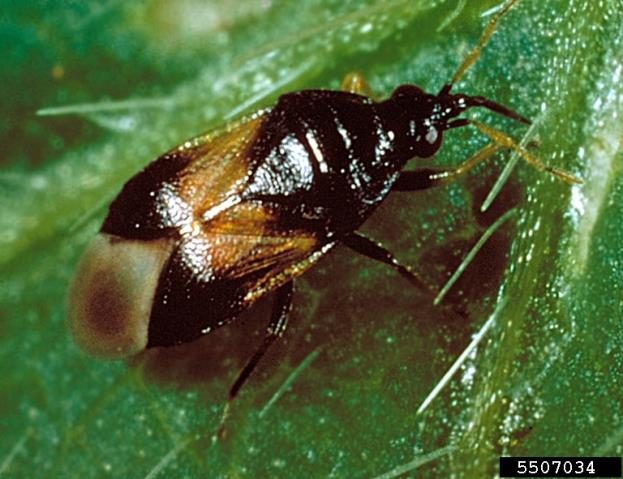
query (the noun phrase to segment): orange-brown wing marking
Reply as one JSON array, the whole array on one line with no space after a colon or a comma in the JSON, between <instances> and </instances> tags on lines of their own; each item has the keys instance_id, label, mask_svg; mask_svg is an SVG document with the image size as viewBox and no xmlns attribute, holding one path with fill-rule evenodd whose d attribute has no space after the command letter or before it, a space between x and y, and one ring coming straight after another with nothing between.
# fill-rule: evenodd
<instances>
[{"instance_id":1,"label":"orange-brown wing marking","mask_svg":"<svg viewBox=\"0 0 623 479\"><path fill-rule=\"evenodd\" d=\"M254 168L247 153L267 112L262 112L232 125L225 129L187 141L182 145L164 154L127 182L120 193L110 206L108 215L102 226L102 232L130 239L152 240L174 235L182 230L191 228L198 212L220 204L235 190L243 186Z\"/></svg>"},{"instance_id":2,"label":"orange-brown wing marking","mask_svg":"<svg viewBox=\"0 0 623 479\"><path fill-rule=\"evenodd\" d=\"M281 286L306 271L332 247L333 243L322 245L312 235L299 232L286 232L282 235L254 235L232 221L229 233L224 231L226 227L210 229L207 223L201 233L184 236L169 259L160 278L150 321L150 345L168 345L191 340L202 334L229 322L261 296Z\"/></svg>"},{"instance_id":3,"label":"orange-brown wing marking","mask_svg":"<svg viewBox=\"0 0 623 479\"><path fill-rule=\"evenodd\" d=\"M292 227L291 212L286 206L262 201L245 201L241 199L234 203L215 204L211 210L217 209L218 213L207 218L201 209L187 216L178 228L180 239L163 270L155 297L150 320L150 345L166 345L181 341L190 341L204 333L229 322L261 296L281 286L306 271L334 245L321 242L311 229Z\"/></svg>"},{"instance_id":4,"label":"orange-brown wing marking","mask_svg":"<svg viewBox=\"0 0 623 479\"><path fill-rule=\"evenodd\" d=\"M312 256L321 248L321 244L313 232L286 226L287 222L281 221L279 207L257 201L239 203L227 209L202 225L202 232L214 247L211 256L211 263L215 276L225 279L253 278L247 286L252 291L265 288L274 289L292 277L297 276L307 269L302 267L308 257ZM293 276L289 278L282 277L286 271ZM249 297L255 298L255 294L251 293ZM294 265L300 265L294 269Z\"/></svg>"},{"instance_id":5,"label":"orange-brown wing marking","mask_svg":"<svg viewBox=\"0 0 623 479\"><path fill-rule=\"evenodd\" d=\"M192 158L187 167L179 173L175 188L177 196L185 203L191 205L196 216L218 205L237 192L243 187L253 170L248 153L249 147L252 143L266 115L266 110L242 120L226 130L202 136L184 143L179 149Z\"/></svg>"}]
</instances>

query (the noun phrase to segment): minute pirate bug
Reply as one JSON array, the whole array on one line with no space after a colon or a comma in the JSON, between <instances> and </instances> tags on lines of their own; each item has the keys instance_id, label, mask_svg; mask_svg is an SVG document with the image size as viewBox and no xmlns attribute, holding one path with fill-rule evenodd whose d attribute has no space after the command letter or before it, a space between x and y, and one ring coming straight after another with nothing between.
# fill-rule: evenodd
<instances>
[{"instance_id":1,"label":"minute pirate bug","mask_svg":"<svg viewBox=\"0 0 623 479\"><path fill-rule=\"evenodd\" d=\"M468 54L451 79L434 95L412 84L399 85L387 100L373 101L363 78L355 73L345 77L342 91L306 90L281 95L274 107L259 111L217 132L195 137L161 156L128 181L111 205L100 231L83 254L69 293L69 323L76 340L88 353L113 358L128 357L147 348L173 346L193 341L230 322L262 296L274 290L274 306L263 341L239 373L229 391L229 405L272 343L285 331L292 298L294 280L340 243L363 255L386 264L419 288L429 288L417 275L398 261L388 250L356 231L391 191L415 191L449 183L502 148L513 149L532 166L572 183L579 181L564 171L546 166L503 133L478 122L459 116L466 110L479 106L527 125L529 120L500 104L484 97L451 92L453 87L476 60L501 19L518 0L509 0L489 21L476 47ZM491 142L457 167L402 170L409 160L432 158L440 147L445 131L472 125L489 138Z\"/></svg>"}]
</instances>

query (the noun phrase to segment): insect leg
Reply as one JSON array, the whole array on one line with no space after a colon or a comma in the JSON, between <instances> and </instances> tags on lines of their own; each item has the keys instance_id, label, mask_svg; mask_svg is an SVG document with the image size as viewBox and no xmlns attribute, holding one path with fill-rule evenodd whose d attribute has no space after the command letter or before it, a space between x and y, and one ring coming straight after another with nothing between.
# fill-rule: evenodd
<instances>
[{"instance_id":1,"label":"insect leg","mask_svg":"<svg viewBox=\"0 0 623 479\"><path fill-rule=\"evenodd\" d=\"M511 138L502 132L474 120L467 121L493 141L487 145L457 167L449 168L423 168L411 171L403 171L392 187L393 191L410 191L421 190L449 183L453 181L480 163L484 162L500 149L505 148L511 149L521 156L526 162L539 171L545 171L570 184L579 184L583 182L564 170L546 165L539 160L519 145ZM462 122L456 126L463 126L467 123Z\"/></svg>"},{"instance_id":2,"label":"insect leg","mask_svg":"<svg viewBox=\"0 0 623 479\"><path fill-rule=\"evenodd\" d=\"M347 74L343 79L341 83L340 90L365 96L370 97L374 96L371 88L367 81L362 73L354 71Z\"/></svg>"},{"instance_id":3,"label":"insect leg","mask_svg":"<svg viewBox=\"0 0 623 479\"><path fill-rule=\"evenodd\" d=\"M223 437L225 429L225 423L229 415L230 405L236 397L240 390L251 374L272 343L284 333L287 325L287 321L291 307L293 290L293 281L290 281L278 289L275 294L274 303L271 318L265 335L261 344L239 373L236 379L229 390L228 399L223 412L217 434L218 437Z\"/></svg>"},{"instance_id":4,"label":"insect leg","mask_svg":"<svg viewBox=\"0 0 623 479\"><path fill-rule=\"evenodd\" d=\"M546 165L519 145L511 138L502 132L474 120L468 121L485 135L490 138L493 142L501 147L512 149L529 164L536 169L540 171L545 171L570 184L580 184L583 182L571 174L561 169Z\"/></svg>"},{"instance_id":5,"label":"insect leg","mask_svg":"<svg viewBox=\"0 0 623 479\"><path fill-rule=\"evenodd\" d=\"M494 142L487 145L461 164L456 167L448 168L423 168L411 171L403 171L400 176L393 185L393 191L410 191L421 190L450 183L480 163L491 157L495 152L504 146Z\"/></svg>"},{"instance_id":6,"label":"insect leg","mask_svg":"<svg viewBox=\"0 0 623 479\"><path fill-rule=\"evenodd\" d=\"M229 401L234 399L242 386L246 381L272 343L283 334L286 328L288 317L291 307L293 288L293 282L291 281L278 289L275 296L271 319L262 343L240 372L237 378L231 387L229 393Z\"/></svg>"},{"instance_id":7,"label":"insect leg","mask_svg":"<svg viewBox=\"0 0 623 479\"><path fill-rule=\"evenodd\" d=\"M391 266L401 275L417 287L423 290L436 295L436 290L416 273L412 271L409 267L402 264L396 259L392 253L376 242L357 232L353 232L342 239L342 243L354 251L367 257Z\"/></svg>"}]
</instances>

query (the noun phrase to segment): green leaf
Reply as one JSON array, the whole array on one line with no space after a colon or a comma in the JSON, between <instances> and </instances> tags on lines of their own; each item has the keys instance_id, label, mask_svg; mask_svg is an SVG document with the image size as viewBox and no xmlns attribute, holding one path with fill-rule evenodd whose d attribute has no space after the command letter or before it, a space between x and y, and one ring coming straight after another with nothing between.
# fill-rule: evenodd
<instances>
[{"instance_id":1,"label":"green leaf","mask_svg":"<svg viewBox=\"0 0 623 479\"><path fill-rule=\"evenodd\" d=\"M499 455L622 455L623 300L623 191L621 146L623 138L623 9L617 0L554 2L521 1L503 20L478 62L463 77L455 91L487 96L533 119L530 129L482 111L469 114L520 140L547 165L567 169L584 180L573 187L519 162L487 213L479 208L510 155L505 153L451 186L418 193L392 195L363 228L440 289L473 244L510 208L513 215L492 235L439 306L392 272L340 248L298 282L291 327L262 363L233 405L226 441L211 443L230 383L260 340L271 302L261 302L236 323L183 347L150 351L125 363L89 358L72 343L65 325L67 287L80 254L124 181L168 147L273 102L281 93L302 88L338 88L341 77L352 69L365 72L374 90L384 97L398 84L413 82L434 93L444 84L479 37L495 3L488 1L285 1L210 2L154 0L138 4L86 2L32 2L7 6L0 34L7 53L0 76L4 89L0 134L6 151L0 173L0 362L3 369L0 399L0 477L398 477L494 477ZM485 143L475 129L448 131L436 165L457 164ZM480 330L479 340L444 387L424 401Z\"/></svg>"}]
</instances>

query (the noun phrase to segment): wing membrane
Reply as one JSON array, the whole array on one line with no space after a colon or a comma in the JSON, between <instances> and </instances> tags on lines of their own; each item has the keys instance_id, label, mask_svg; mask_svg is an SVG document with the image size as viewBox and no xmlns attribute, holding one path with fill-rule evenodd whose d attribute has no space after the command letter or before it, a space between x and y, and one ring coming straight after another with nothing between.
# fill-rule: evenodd
<instances>
[{"instance_id":1,"label":"wing membrane","mask_svg":"<svg viewBox=\"0 0 623 479\"><path fill-rule=\"evenodd\" d=\"M332 247L333 243L321 246L315 238L308 236L275 236L271 237L216 233L197 239L187 238L180 243L169 260L160 278L150 322L150 346L170 345L195 339L203 334L223 325L233 319L262 295L281 286L308 269Z\"/></svg>"}]
</instances>

